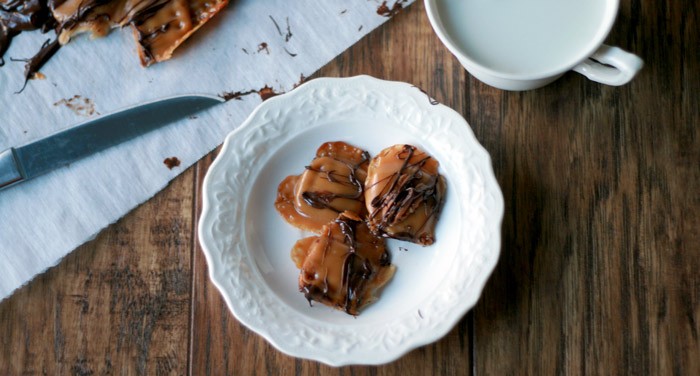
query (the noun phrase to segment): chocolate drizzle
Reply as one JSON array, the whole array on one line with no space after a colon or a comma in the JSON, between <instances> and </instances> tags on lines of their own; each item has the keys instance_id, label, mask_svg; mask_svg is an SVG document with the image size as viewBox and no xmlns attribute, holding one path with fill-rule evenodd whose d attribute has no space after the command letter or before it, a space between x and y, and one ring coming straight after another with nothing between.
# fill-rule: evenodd
<instances>
[{"instance_id":1,"label":"chocolate drizzle","mask_svg":"<svg viewBox=\"0 0 700 376\"><path fill-rule=\"evenodd\" d=\"M308 302L316 301L336 307L351 315L357 315L360 309L374 298L372 286L380 287L388 281L394 271L394 267L390 263L389 253L384 248L382 239L371 236L365 223L358 218L352 218L341 214L335 221L324 227L324 234L318 238L323 240L320 258L321 265L305 263L301 270L299 291L303 293ZM335 269L331 263L341 263L340 269ZM329 281L329 275L333 280Z\"/></svg>"},{"instance_id":2,"label":"chocolate drizzle","mask_svg":"<svg viewBox=\"0 0 700 376\"><path fill-rule=\"evenodd\" d=\"M410 145L402 145L387 149L370 164L366 199L369 214L368 219L372 231L379 235L412 242L428 246L434 242L433 230L443 202L445 187L444 178L437 173L437 162L428 155L422 152L416 153L417 149ZM385 161L374 162L381 158L393 158L400 160L399 168L394 171L380 171L379 163L393 163ZM428 169L427 163L435 163L432 167L433 172Z\"/></svg>"},{"instance_id":3,"label":"chocolate drizzle","mask_svg":"<svg viewBox=\"0 0 700 376\"><path fill-rule=\"evenodd\" d=\"M0 22L0 67L4 65L5 61L3 56L7 49L8 49L12 39L16 34L17 32L8 28L6 24Z\"/></svg>"},{"instance_id":4,"label":"chocolate drizzle","mask_svg":"<svg viewBox=\"0 0 700 376\"><path fill-rule=\"evenodd\" d=\"M360 199L363 195L364 191L364 184L357 177L357 171L360 166L369 160L369 154L364 151L362 160L358 163L354 164L343 162L347 167L349 172L348 176L336 173L335 170L325 171L321 169L315 169L310 166L306 166L307 170L313 171L326 178L329 182L354 187L355 193L346 194L323 191L322 192L306 191L302 192L302 197L307 204L318 209L329 209L339 213L345 210L336 208L331 203L338 198L344 198L356 200Z\"/></svg>"},{"instance_id":5,"label":"chocolate drizzle","mask_svg":"<svg viewBox=\"0 0 700 376\"><path fill-rule=\"evenodd\" d=\"M57 39L50 43L50 40L46 40L37 54L31 58L26 60L24 75L25 79L23 87L14 94L20 94L26 87L29 80L34 78L43 65L57 52L60 47Z\"/></svg>"},{"instance_id":6,"label":"chocolate drizzle","mask_svg":"<svg viewBox=\"0 0 700 376\"><path fill-rule=\"evenodd\" d=\"M349 211L363 217L366 213L364 202L364 181L366 177L369 156L367 152L342 142L328 142L319 147L314 159L301 175L288 177L279 185L277 198L275 205L277 209L290 224L309 231L318 232L322 226L335 219L339 213Z\"/></svg>"},{"instance_id":7,"label":"chocolate drizzle","mask_svg":"<svg viewBox=\"0 0 700 376\"><path fill-rule=\"evenodd\" d=\"M345 194L322 191L324 192L305 191L301 193L305 202L315 208L321 209L328 208L340 214L344 209L338 209L332 206L333 199L344 198L357 200L362 197L364 190L363 183L359 181L356 176L356 172L360 165L366 162L369 158L363 158L362 162L355 164L345 163L349 171L348 175L337 174L334 170L325 171L307 166L305 169L316 172L325 177L329 182L336 183L346 186L352 186L356 192L349 194Z\"/></svg>"},{"instance_id":8,"label":"chocolate drizzle","mask_svg":"<svg viewBox=\"0 0 700 376\"><path fill-rule=\"evenodd\" d=\"M81 22L85 20L87 16L91 13L98 7L114 0L82 0L79 5L76 12L72 14L61 22L57 29L57 34L64 30L69 30L74 28ZM59 4L54 3L52 8L50 9L55 10L62 5L66 1L61 1L61 3Z\"/></svg>"},{"instance_id":9,"label":"chocolate drizzle","mask_svg":"<svg viewBox=\"0 0 700 376\"><path fill-rule=\"evenodd\" d=\"M434 228L441 209L446 188L446 181L438 172L438 162L426 153L410 145L395 145L385 149L371 161L368 153L343 142L327 142L317 149L316 157L300 176L290 175L280 183L275 206L284 219L294 226L321 234L297 241L291 252L291 258L299 269L299 288L310 305L316 301L354 315L359 314L360 309L378 298L377 293L392 277L396 268L391 264L390 253L385 249L384 236L426 245L434 243ZM362 203L361 210L349 209L355 203ZM320 231L315 228L320 224Z\"/></svg>"},{"instance_id":10,"label":"chocolate drizzle","mask_svg":"<svg viewBox=\"0 0 700 376\"><path fill-rule=\"evenodd\" d=\"M168 0L151 0L150 4L138 11L131 17L130 22L137 26L141 26L147 20L151 18L159 11L168 4Z\"/></svg>"}]
</instances>

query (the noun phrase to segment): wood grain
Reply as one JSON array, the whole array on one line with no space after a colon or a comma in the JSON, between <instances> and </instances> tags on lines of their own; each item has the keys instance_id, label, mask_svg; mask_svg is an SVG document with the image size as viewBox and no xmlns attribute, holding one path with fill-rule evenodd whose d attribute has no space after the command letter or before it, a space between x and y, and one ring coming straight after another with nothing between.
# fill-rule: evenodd
<instances>
[{"instance_id":1,"label":"wood grain","mask_svg":"<svg viewBox=\"0 0 700 376\"><path fill-rule=\"evenodd\" d=\"M646 60L646 66L630 85L618 88L599 85L571 73L546 88L526 93L508 93L490 89L470 79L468 87L472 100L467 118L494 158L494 165L506 199L501 260L475 311L476 374L698 374L700 370L700 349L698 345L700 246L698 231L700 179L700 141L697 136L700 76L698 69L698 3L653 4L639 1L622 1L618 20L607 42L635 52Z\"/></svg>"},{"instance_id":2,"label":"wood grain","mask_svg":"<svg viewBox=\"0 0 700 376\"><path fill-rule=\"evenodd\" d=\"M3 333L0 354L0 375L26 374L71 374L84 375L107 374L182 374L186 373L190 314L193 199L192 192L193 171L188 171L162 192L103 232L94 240L80 247L65 258L60 264L41 275L0 304L0 327Z\"/></svg>"},{"instance_id":3,"label":"wood grain","mask_svg":"<svg viewBox=\"0 0 700 376\"><path fill-rule=\"evenodd\" d=\"M591 374L700 375L700 347L698 336L700 317L700 148L700 58L697 2L660 2L621 0L619 18L607 42L640 54L647 64L631 84L617 88L595 84L572 72L545 88L523 93L504 92L484 85L467 74L433 34L420 0L325 66L313 77L367 74L386 79L411 82L464 115L491 156L506 202L500 261L477 306L441 341L412 351L394 363L375 367L358 366L335 368L286 356L237 322L208 278L207 265L196 239L196 224L201 208L201 182L216 153L211 154L173 181L170 186L0 304L0 374L156 374L390 375L465 374L488 375Z\"/></svg>"}]
</instances>

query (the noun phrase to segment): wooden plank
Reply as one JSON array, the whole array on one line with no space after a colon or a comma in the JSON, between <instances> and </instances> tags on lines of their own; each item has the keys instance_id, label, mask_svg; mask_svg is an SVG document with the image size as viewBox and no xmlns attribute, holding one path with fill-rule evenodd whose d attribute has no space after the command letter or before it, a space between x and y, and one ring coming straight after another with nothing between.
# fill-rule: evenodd
<instances>
[{"instance_id":1,"label":"wooden plank","mask_svg":"<svg viewBox=\"0 0 700 376\"><path fill-rule=\"evenodd\" d=\"M400 374L407 375L447 374L469 374L471 364L468 319L464 319L443 339L434 344L413 351L398 361L380 367L368 367L358 366L334 368L311 361L295 359L280 353L259 336L245 328L231 315L219 293L209 280L205 259L200 249L196 249L193 262L194 278L191 361L191 374L200 375L239 374L269 374L290 375L339 374L376 375ZM464 102L464 94L461 90L466 75L432 32L421 2L417 2L383 26L371 33L318 72L312 77L333 76L347 76L367 74L391 80L411 82L427 91L439 101L460 109ZM212 161L211 155L198 164L197 179L200 183ZM201 187L197 191L198 213L201 209Z\"/></svg>"},{"instance_id":2,"label":"wooden plank","mask_svg":"<svg viewBox=\"0 0 700 376\"><path fill-rule=\"evenodd\" d=\"M502 255L499 264L475 310L476 375L539 374L700 374L700 349L697 336L700 317L699 247L700 157L698 98L700 79L698 52L698 4L690 2L657 4L628 0L622 0L618 21L608 41L639 53L647 61L643 71L630 85L618 88L601 86L571 72L549 87L526 93L503 93L469 80L471 123L494 158L495 169L506 200Z\"/></svg>"},{"instance_id":3,"label":"wooden plank","mask_svg":"<svg viewBox=\"0 0 700 376\"><path fill-rule=\"evenodd\" d=\"M0 330L3 334L0 352L0 374L77 374L81 375L100 374L185 374L187 367L191 282L192 216L193 206L192 189L194 173L191 169L175 180L169 187L104 231L94 240L80 247L65 258L60 264L41 275L0 304Z\"/></svg>"}]
</instances>

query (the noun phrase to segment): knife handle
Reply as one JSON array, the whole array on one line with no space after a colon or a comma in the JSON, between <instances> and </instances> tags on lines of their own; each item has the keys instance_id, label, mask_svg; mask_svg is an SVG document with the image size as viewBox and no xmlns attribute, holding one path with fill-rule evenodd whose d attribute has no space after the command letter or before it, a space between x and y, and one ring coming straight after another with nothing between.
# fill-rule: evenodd
<instances>
[{"instance_id":1,"label":"knife handle","mask_svg":"<svg viewBox=\"0 0 700 376\"><path fill-rule=\"evenodd\" d=\"M15 155L14 148L10 148L0 153L0 190L20 182L25 179L24 178L19 168Z\"/></svg>"}]
</instances>

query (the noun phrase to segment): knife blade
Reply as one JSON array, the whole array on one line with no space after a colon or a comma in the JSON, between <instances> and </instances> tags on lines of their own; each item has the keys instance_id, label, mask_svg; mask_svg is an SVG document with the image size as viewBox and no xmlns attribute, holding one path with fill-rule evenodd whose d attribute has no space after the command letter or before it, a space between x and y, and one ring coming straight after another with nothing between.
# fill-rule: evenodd
<instances>
[{"instance_id":1,"label":"knife blade","mask_svg":"<svg viewBox=\"0 0 700 376\"><path fill-rule=\"evenodd\" d=\"M71 163L77 160L136 137L225 101L224 99L216 96L198 95L186 95L166 98L134 106L123 110L98 117L19 147L12 147L0 153L0 190L43 174Z\"/></svg>"}]
</instances>

